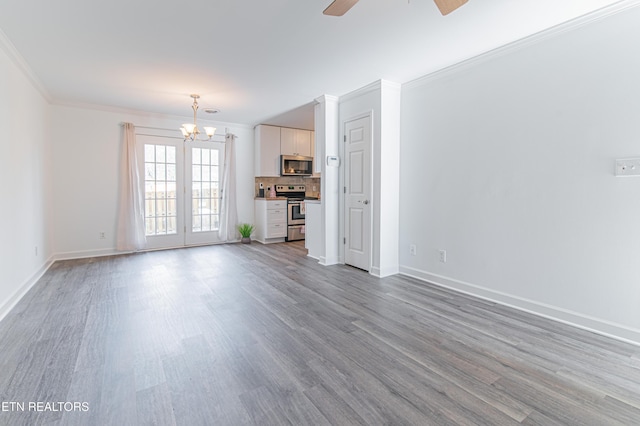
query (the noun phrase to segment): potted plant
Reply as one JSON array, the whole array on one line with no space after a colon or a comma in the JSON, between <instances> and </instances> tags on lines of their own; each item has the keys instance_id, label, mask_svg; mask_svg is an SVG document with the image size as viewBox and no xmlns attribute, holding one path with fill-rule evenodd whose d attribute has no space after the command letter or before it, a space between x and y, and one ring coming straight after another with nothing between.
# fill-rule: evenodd
<instances>
[{"instance_id":1,"label":"potted plant","mask_svg":"<svg viewBox=\"0 0 640 426\"><path fill-rule=\"evenodd\" d=\"M254 225L246 223L238 224L237 228L242 237L241 240L242 243L247 244L251 243L251 235L255 228Z\"/></svg>"}]
</instances>

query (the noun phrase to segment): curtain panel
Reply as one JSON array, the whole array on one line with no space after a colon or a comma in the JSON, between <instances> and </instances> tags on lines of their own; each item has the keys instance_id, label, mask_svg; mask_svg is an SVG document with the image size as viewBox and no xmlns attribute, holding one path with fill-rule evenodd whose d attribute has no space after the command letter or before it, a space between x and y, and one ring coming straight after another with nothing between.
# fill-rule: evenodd
<instances>
[{"instance_id":1,"label":"curtain panel","mask_svg":"<svg viewBox=\"0 0 640 426\"><path fill-rule=\"evenodd\" d=\"M222 199L221 201L219 237L221 241L229 242L238 240L238 233L236 229L238 222L236 192L235 153L235 135L228 133L225 138L225 152L224 167L222 181Z\"/></svg>"},{"instance_id":2,"label":"curtain panel","mask_svg":"<svg viewBox=\"0 0 640 426\"><path fill-rule=\"evenodd\" d=\"M121 251L137 251L145 248L146 244L142 187L141 183L137 156L135 126L131 123L123 123L123 142L120 166L120 183L119 206L117 237L117 249Z\"/></svg>"}]
</instances>

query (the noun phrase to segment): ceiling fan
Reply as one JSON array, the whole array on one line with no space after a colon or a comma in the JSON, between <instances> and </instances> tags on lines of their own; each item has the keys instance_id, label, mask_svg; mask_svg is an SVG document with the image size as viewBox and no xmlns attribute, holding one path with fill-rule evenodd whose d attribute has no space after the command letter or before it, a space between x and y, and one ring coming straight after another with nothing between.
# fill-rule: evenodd
<instances>
[{"instance_id":1,"label":"ceiling fan","mask_svg":"<svg viewBox=\"0 0 640 426\"><path fill-rule=\"evenodd\" d=\"M326 15L337 16L342 16L353 6L359 1L357 0L335 0L322 12ZM447 15L466 3L469 0L434 0L442 15Z\"/></svg>"}]
</instances>

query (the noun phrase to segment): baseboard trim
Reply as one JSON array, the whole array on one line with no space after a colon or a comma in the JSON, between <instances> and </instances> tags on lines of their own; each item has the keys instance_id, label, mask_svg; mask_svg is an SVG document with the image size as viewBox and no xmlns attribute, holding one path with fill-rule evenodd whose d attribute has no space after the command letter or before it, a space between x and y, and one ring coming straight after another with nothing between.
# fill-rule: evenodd
<instances>
[{"instance_id":1,"label":"baseboard trim","mask_svg":"<svg viewBox=\"0 0 640 426\"><path fill-rule=\"evenodd\" d=\"M148 248L137 251L121 251L114 248L106 249L100 249L80 251L58 253L54 255L54 261L68 260L119 255L148 252L177 249L188 248L226 244L231 244L240 243L239 239L228 241L222 241L211 243L202 243L169 247ZM251 241L266 244L277 242L278 241L269 241L265 242L255 239Z\"/></svg>"},{"instance_id":2,"label":"baseboard trim","mask_svg":"<svg viewBox=\"0 0 640 426\"><path fill-rule=\"evenodd\" d=\"M635 345L640 346L640 330L632 328L626 326L561 308L493 290L480 286L413 268L405 266L400 266L400 274L407 276L439 286L493 302L539 316L566 324Z\"/></svg>"},{"instance_id":3,"label":"baseboard trim","mask_svg":"<svg viewBox=\"0 0 640 426\"><path fill-rule=\"evenodd\" d=\"M393 266L393 267L382 268L376 267L372 267L370 273L370 274L379 278L382 278L398 274L399 270L397 266Z\"/></svg>"},{"instance_id":4,"label":"baseboard trim","mask_svg":"<svg viewBox=\"0 0 640 426\"><path fill-rule=\"evenodd\" d=\"M0 320L1 322L26 294L39 280L48 270L54 262L53 256L48 259L45 262L36 272L14 291L12 295L0 306Z\"/></svg>"},{"instance_id":5,"label":"baseboard trim","mask_svg":"<svg viewBox=\"0 0 640 426\"><path fill-rule=\"evenodd\" d=\"M113 249L97 249L95 250L78 251L70 252L64 252L58 253L54 255L54 261L69 260L96 257L112 256L117 255L132 253L132 251L120 251Z\"/></svg>"},{"instance_id":6,"label":"baseboard trim","mask_svg":"<svg viewBox=\"0 0 640 426\"><path fill-rule=\"evenodd\" d=\"M320 264L324 266L329 266L342 263L338 258L334 257L326 258L328 257L320 256L319 261Z\"/></svg>"}]
</instances>

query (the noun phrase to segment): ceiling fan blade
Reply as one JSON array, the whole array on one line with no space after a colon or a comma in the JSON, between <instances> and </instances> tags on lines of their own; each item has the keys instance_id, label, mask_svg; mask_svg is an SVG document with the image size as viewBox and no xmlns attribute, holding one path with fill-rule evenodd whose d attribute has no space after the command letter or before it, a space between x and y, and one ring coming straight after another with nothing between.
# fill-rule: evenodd
<instances>
[{"instance_id":1,"label":"ceiling fan blade","mask_svg":"<svg viewBox=\"0 0 640 426\"><path fill-rule=\"evenodd\" d=\"M348 10L358 2L358 0L334 0L323 12L323 14L333 16L341 16L345 14Z\"/></svg>"},{"instance_id":2,"label":"ceiling fan blade","mask_svg":"<svg viewBox=\"0 0 640 426\"><path fill-rule=\"evenodd\" d=\"M446 15L452 12L466 3L469 0L434 0L442 15Z\"/></svg>"}]
</instances>

